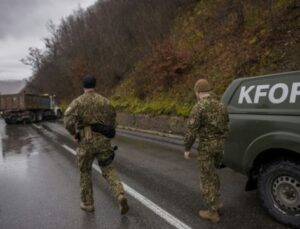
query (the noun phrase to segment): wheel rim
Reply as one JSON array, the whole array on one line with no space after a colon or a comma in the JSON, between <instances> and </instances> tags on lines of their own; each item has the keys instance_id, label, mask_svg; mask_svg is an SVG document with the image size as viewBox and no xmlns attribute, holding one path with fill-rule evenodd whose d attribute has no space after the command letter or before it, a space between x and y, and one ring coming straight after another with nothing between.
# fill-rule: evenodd
<instances>
[{"instance_id":1,"label":"wheel rim","mask_svg":"<svg viewBox=\"0 0 300 229\"><path fill-rule=\"evenodd\" d=\"M274 179L272 183L272 196L277 208L286 213L292 215L300 215L300 181L291 176L286 175L284 176L280 176Z\"/></svg>"}]
</instances>

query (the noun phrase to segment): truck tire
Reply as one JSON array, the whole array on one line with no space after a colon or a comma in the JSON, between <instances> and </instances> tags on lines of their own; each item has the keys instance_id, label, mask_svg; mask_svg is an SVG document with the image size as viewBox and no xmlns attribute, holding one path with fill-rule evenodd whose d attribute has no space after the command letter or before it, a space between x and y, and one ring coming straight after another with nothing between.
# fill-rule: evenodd
<instances>
[{"instance_id":1,"label":"truck tire","mask_svg":"<svg viewBox=\"0 0 300 229\"><path fill-rule=\"evenodd\" d=\"M36 115L36 122L38 122L42 121L44 116L42 112L37 112L35 113Z\"/></svg>"},{"instance_id":2,"label":"truck tire","mask_svg":"<svg viewBox=\"0 0 300 229\"><path fill-rule=\"evenodd\" d=\"M270 215L280 222L294 228L300 228L300 164L298 163L287 160L281 160L272 163L266 166L259 177L258 182L258 190L261 201L263 206L267 211Z\"/></svg>"},{"instance_id":3,"label":"truck tire","mask_svg":"<svg viewBox=\"0 0 300 229\"><path fill-rule=\"evenodd\" d=\"M17 124L17 117L13 116L9 117L11 118L5 118L5 119L6 124L10 124L9 125L13 124Z\"/></svg>"},{"instance_id":4,"label":"truck tire","mask_svg":"<svg viewBox=\"0 0 300 229\"><path fill-rule=\"evenodd\" d=\"M12 124L10 120L6 119L5 118L5 123L8 125Z\"/></svg>"},{"instance_id":5,"label":"truck tire","mask_svg":"<svg viewBox=\"0 0 300 229\"><path fill-rule=\"evenodd\" d=\"M37 120L36 113L32 112L31 112L30 115L30 121L31 123L35 123L37 121L36 118Z\"/></svg>"},{"instance_id":6,"label":"truck tire","mask_svg":"<svg viewBox=\"0 0 300 229\"><path fill-rule=\"evenodd\" d=\"M62 118L63 114L61 110L57 110L56 118L58 119Z\"/></svg>"}]
</instances>

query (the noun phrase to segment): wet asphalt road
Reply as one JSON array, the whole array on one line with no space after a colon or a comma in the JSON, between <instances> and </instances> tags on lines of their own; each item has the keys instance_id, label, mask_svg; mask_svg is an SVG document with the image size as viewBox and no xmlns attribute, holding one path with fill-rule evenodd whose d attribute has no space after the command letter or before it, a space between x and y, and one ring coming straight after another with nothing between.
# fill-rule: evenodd
<instances>
[{"instance_id":1,"label":"wet asphalt road","mask_svg":"<svg viewBox=\"0 0 300 229\"><path fill-rule=\"evenodd\" d=\"M41 123L37 126L31 125L14 125L6 126L1 119L0 122L0 229L27 229L93 228L175 228L132 196L128 197L131 209L128 215L120 217L117 205L105 181L100 174L94 171L94 193L96 210L94 214L82 212L79 207L79 174L76 165L75 157L61 146L65 145L74 149L76 145L72 141L60 123L52 122ZM192 228L252 228L287 228L272 220L261 207L256 192L243 192L246 178L229 169L219 170L222 186L222 193L225 206L221 223L213 225L198 218L197 213L203 206L200 195L196 160L186 161L182 159L182 147L174 144L138 137L121 130L114 142L119 146L116 159L113 164L119 172L123 181L137 192L150 200L182 222Z\"/></svg>"}]
</instances>

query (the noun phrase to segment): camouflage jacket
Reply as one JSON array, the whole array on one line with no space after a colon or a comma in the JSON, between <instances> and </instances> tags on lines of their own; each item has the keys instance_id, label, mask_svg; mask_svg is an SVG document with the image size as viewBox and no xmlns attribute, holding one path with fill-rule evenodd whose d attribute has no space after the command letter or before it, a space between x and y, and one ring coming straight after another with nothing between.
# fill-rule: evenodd
<instances>
[{"instance_id":1,"label":"camouflage jacket","mask_svg":"<svg viewBox=\"0 0 300 229\"><path fill-rule=\"evenodd\" d=\"M64 123L66 128L71 135L75 135L76 128L80 129L91 124L99 123L102 124L114 127L116 127L116 113L114 109L110 103L108 99L100 95L95 92L87 92L80 96L74 100L72 102L67 109L64 115ZM95 135L100 135L99 133Z\"/></svg>"},{"instance_id":2,"label":"camouflage jacket","mask_svg":"<svg viewBox=\"0 0 300 229\"><path fill-rule=\"evenodd\" d=\"M199 143L204 142L215 140L218 139L222 139L226 138L229 128L229 120L227 111L223 104L217 100L215 95L210 95L210 96L202 99L194 106L190 114L188 121L187 130L185 134L184 142L186 150L190 150L195 141L198 135L199 139Z\"/></svg>"}]
</instances>

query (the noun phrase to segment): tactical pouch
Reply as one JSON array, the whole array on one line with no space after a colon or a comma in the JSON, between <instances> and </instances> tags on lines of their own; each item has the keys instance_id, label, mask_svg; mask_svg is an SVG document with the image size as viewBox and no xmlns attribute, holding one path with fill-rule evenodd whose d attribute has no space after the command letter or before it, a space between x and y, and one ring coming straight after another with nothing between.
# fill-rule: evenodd
<instances>
[{"instance_id":1,"label":"tactical pouch","mask_svg":"<svg viewBox=\"0 0 300 229\"><path fill-rule=\"evenodd\" d=\"M108 159L104 160L98 160L98 163L100 167L104 167L110 165L113 161L115 157L115 151L119 150L118 149L117 145L116 147L115 145L113 148L112 154Z\"/></svg>"},{"instance_id":2,"label":"tactical pouch","mask_svg":"<svg viewBox=\"0 0 300 229\"><path fill-rule=\"evenodd\" d=\"M84 139L88 142L90 142L91 141L93 136L92 135L92 130L90 126L86 126L88 127L84 127Z\"/></svg>"}]
</instances>

